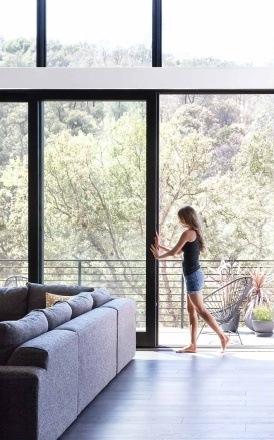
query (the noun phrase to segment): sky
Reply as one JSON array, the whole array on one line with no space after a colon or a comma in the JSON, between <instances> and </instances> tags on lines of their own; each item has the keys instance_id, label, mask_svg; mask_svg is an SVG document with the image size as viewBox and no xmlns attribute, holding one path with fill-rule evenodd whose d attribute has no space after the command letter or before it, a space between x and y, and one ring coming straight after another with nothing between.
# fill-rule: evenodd
<instances>
[{"instance_id":1,"label":"sky","mask_svg":"<svg viewBox=\"0 0 274 440\"><path fill-rule=\"evenodd\" d=\"M163 51L179 57L186 56L190 58L213 56L220 59L242 62L252 61L259 66L274 58L274 0L163 0ZM73 43L81 41L85 41L104 44L111 48L115 46L127 47L136 43L141 43L151 47L151 0L47 0L47 13L48 39L58 40L65 43ZM0 0L0 34L8 39L20 36L35 37L36 0Z\"/></svg>"},{"instance_id":2,"label":"sky","mask_svg":"<svg viewBox=\"0 0 274 440\"><path fill-rule=\"evenodd\" d=\"M174 45L173 54L179 53L192 56L204 56L206 53L223 59L247 62L251 60L259 64L274 58L274 0L163 0L163 33L171 34L173 29L177 29L177 36L178 46ZM163 48L166 52L170 51L174 40L168 39L163 39Z\"/></svg>"}]
</instances>

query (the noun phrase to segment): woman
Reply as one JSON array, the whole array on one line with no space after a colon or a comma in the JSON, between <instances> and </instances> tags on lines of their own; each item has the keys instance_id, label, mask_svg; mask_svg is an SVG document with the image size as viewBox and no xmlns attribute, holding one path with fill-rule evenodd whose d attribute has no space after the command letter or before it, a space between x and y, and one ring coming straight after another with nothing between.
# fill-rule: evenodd
<instances>
[{"instance_id":1,"label":"woman","mask_svg":"<svg viewBox=\"0 0 274 440\"><path fill-rule=\"evenodd\" d=\"M205 241L203 236L202 227L198 214L192 207L185 205L178 212L178 217L181 224L185 229L176 245L172 249L168 249L160 244L158 235L156 232L155 244L151 246L151 251L156 259L165 259L168 257L177 255L183 252L184 256L183 261L183 272L187 293L187 310L189 315L190 327L190 334L191 342L185 347L177 351L177 353L195 353L197 349L198 315L198 313L216 333L220 339L221 347L223 353L229 341L229 337L223 333L216 320L209 312L203 303L202 290L204 282L204 274L200 266L199 260L200 252L205 251ZM160 255L160 248L165 252Z\"/></svg>"}]
</instances>

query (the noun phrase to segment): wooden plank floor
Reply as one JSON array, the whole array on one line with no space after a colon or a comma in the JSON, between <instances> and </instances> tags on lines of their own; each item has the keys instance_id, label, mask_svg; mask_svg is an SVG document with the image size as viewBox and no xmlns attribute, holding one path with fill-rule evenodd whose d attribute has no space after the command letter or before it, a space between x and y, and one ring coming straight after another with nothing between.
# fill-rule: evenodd
<instances>
[{"instance_id":1,"label":"wooden plank floor","mask_svg":"<svg viewBox=\"0 0 274 440\"><path fill-rule=\"evenodd\" d=\"M172 350L137 351L134 360L99 394L60 438L60 440L148 440L152 439L163 440L198 440L225 439L274 440L274 351L253 351L228 350L226 354L221 354L212 349L204 349L195 354L177 354Z\"/></svg>"}]
</instances>

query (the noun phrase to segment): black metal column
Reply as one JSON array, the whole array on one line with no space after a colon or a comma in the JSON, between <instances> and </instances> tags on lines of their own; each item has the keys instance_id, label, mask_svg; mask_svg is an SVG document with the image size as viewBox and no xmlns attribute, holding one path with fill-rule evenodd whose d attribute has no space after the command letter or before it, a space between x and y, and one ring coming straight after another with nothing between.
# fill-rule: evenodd
<instances>
[{"instance_id":1,"label":"black metal column","mask_svg":"<svg viewBox=\"0 0 274 440\"><path fill-rule=\"evenodd\" d=\"M37 34L36 51L37 49L36 56L36 66L39 67L45 67L46 65L46 0L37 0Z\"/></svg>"},{"instance_id":2,"label":"black metal column","mask_svg":"<svg viewBox=\"0 0 274 440\"><path fill-rule=\"evenodd\" d=\"M162 67L162 0L153 0L152 7L152 67Z\"/></svg>"},{"instance_id":3,"label":"black metal column","mask_svg":"<svg viewBox=\"0 0 274 440\"><path fill-rule=\"evenodd\" d=\"M158 344L158 262L154 257L150 250L150 246L153 242L155 236L155 232L158 231L159 194L158 169L159 146L158 133L158 92L148 92L149 96L147 103L147 168L146 191L146 229L147 233L146 238L146 336L142 339L142 334L138 333L137 346L144 347L156 347Z\"/></svg>"},{"instance_id":4,"label":"black metal column","mask_svg":"<svg viewBox=\"0 0 274 440\"><path fill-rule=\"evenodd\" d=\"M28 135L29 141L28 167L29 175L29 194L28 213L29 219L28 242L29 276L28 274L28 281L42 283L43 281L43 209L43 139L42 120L43 104L35 99L29 101L29 109L28 113L29 121Z\"/></svg>"}]
</instances>

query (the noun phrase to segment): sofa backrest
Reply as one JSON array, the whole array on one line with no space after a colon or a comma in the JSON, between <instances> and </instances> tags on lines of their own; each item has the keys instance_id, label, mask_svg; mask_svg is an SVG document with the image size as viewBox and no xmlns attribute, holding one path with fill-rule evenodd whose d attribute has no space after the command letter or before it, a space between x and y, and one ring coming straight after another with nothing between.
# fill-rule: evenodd
<instances>
[{"instance_id":1,"label":"sofa backrest","mask_svg":"<svg viewBox=\"0 0 274 440\"><path fill-rule=\"evenodd\" d=\"M13 320L17 320L23 317L27 314L28 306L28 286L22 286L20 287L4 287L0 288L0 321Z\"/></svg>"},{"instance_id":2,"label":"sofa backrest","mask_svg":"<svg viewBox=\"0 0 274 440\"><path fill-rule=\"evenodd\" d=\"M0 365L5 365L11 355L17 347L26 342L48 331L48 323L47 319L45 315L39 311L33 311L24 317L16 321L6 321L0 322Z\"/></svg>"},{"instance_id":3,"label":"sofa backrest","mask_svg":"<svg viewBox=\"0 0 274 440\"><path fill-rule=\"evenodd\" d=\"M44 285L28 282L26 286L14 288L3 288L1 300L4 305L2 309L2 314L3 322L0 322L0 365L4 365L7 361L15 349L25 342L30 340L69 321L74 318L86 313L93 309L98 308L112 300L110 293L107 288L102 287L94 290L92 287L80 286L58 285ZM46 292L52 292L58 299L58 293L63 300L64 295L68 300L64 302L56 302L53 306L46 308ZM27 298L28 296L28 305L31 310L26 316ZM7 304L9 304L10 310L10 314L5 313L8 309ZM14 310L12 315L12 305Z\"/></svg>"},{"instance_id":4,"label":"sofa backrest","mask_svg":"<svg viewBox=\"0 0 274 440\"><path fill-rule=\"evenodd\" d=\"M112 299L111 295L109 291L106 287L98 287L100 288L95 288L91 295L93 299L93 309L97 308L108 302Z\"/></svg>"},{"instance_id":5,"label":"sofa backrest","mask_svg":"<svg viewBox=\"0 0 274 440\"><path fill-rule=\"evenodd\" d=\"M52 330L64 323L69 321L71 319L72 315L72 310L68 303L69 302L57 302L57 303L50 307L48 307L44 309L38 309L46 316L48 323L48 330Z\"/></svg>"},{"instance_id":6,"label":"sofa backrest","mask_svg":"<svg viewBox=\"0 0 274 440\"><path fill-rule=\"evenodd\" d=\"M94 287L82 286L59 285L57 284L42 284L27 282L28 292L28 311L36 309L41 309L46 307L46 292L69 297L78 294L83 291L90 292L94 291Z\"/></svg>"}]
</instances>

